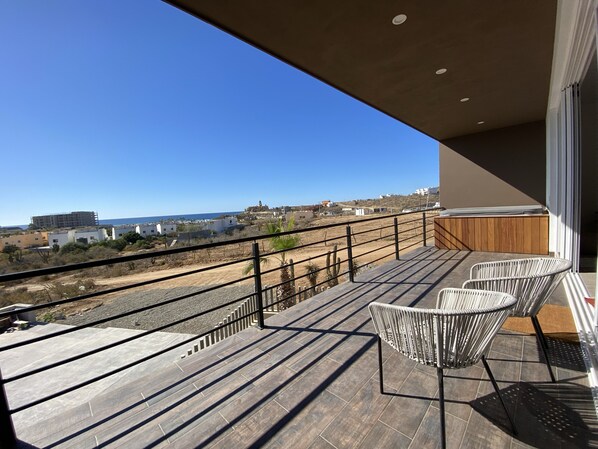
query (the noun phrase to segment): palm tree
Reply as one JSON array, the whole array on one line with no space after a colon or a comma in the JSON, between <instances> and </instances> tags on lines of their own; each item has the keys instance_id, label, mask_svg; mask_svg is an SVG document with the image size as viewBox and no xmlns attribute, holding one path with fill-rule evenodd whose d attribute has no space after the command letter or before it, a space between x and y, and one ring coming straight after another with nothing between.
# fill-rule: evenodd
<instances>
[{"instance_id":1,"label":"palm tree","mask_svg":"<svg viewBox=\"0 0 598 449\"><path fill-rule=\"evenodd\" d=\"M280 284L277 288L277 299L279 301L279 309L283 310L292 306L292 297L294 293L292 283L293 279L289 270L292 260L287 261L286 253L296 247L300 241L300 237L294 234L290 235L277 235L285 232L292 231L294 227L294 219L291 218L285 226L281 218L276 222L271 222L267 223L267 232L270 236L270 244L273 251L278 252L274 257L280 261ZM247 274L253 270L253 262L250 262L244 269L244 274ZM267 258L261 258L259 262L265 266L268 262Z\"/></svg>"}]
</instances>

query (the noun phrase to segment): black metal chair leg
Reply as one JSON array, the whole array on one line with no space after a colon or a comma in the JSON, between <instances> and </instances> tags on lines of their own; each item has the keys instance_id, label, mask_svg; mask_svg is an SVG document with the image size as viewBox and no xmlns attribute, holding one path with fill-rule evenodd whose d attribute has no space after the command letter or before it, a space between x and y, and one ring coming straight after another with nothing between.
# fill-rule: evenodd
<instances>
[{"instance_id":1,"label":"black metal chair leg","mask_svg":"<svg viewBox=\"0 0 598 449\"><path fill-rule=\"evenodd\" d=\"M380 393L384 395L383 382L383 370L382 349L382 340L380 336L378 336L378 353L379 371Z\"/></svg>"},{"instance_id":2,"label":"black metal chair leg","mask_svg":"<svg viewBox=\"0 0 598 449\"><path fill-rule=\"evenodd\" d=\"M442 449L446 449L446 442L445 419L444 396L443 376L443 372L442 368L437 368L438 383L439 389L439 403L440 413L441 435L442 440L441 445Z\"/></svg>"},{"instance_id":3,"label":"black metal chair leg","mask_svg":"<svg viewBox=\"0 0 598 449\"><path fill-rule=\"evenodd\" d=\"M486 371L496 392L506 414L512 429L514 435L517 435L517 431L513 421L507 409L505 402L504 402L497 384L495 379L487 362L485 356L482 356L482 361Z\"/></svg>"},{"instance_id":4,"label":"black metal chair leg","mask_svg":"<svg viewBox=\"0 0 598 449\"><path fill-rule=\"evenodd\" d=\"M556 381L549 358L548 354L548 350L546 338L542 330L539 322L535 316L529 318L531 318L536 334L537 339L542 349L546 362L552 382L555 383Z\"/></svg>"}]
</instances>

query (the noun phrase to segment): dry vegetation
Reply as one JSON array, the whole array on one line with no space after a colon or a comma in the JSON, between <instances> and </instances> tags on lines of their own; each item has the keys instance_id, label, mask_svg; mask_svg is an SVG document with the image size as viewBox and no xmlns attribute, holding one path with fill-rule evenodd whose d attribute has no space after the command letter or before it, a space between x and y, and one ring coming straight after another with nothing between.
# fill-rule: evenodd
<instances>
[{"instance_id":1,"label":"dry vegetation","mask_svg":"<svg viewBox=\"0 0 598 449\"><path fill-rule=\"evenodd\" d=\"M209 249L197 250L182 254L155 257L133 262L118 263L61 275L48 276L2 287L0 291L0 306L17 302L39 304L76 296L86 292L103 290L197 270L224 262L248 258L251 254L251 242L231 244ZM306 223L298 223L296 228L303 228L299 248L288 252L287 259L292 259L296 287L309 286L315 279L317 283L326 285L326 261L337 247L337 257L341 260L340 273L347 273L346 231L344 226L321 230L309 231L309 227L357 221L362 217L348 216L318 218ZM394 239L393 218L352 224L353 256L357 267L362 269L394 259ZM180 287L217 285L236 280L242 285L253 285L253 279L246 279L243 270L248 262L244 261L228 266L188 275L127 291L134 292L155 289L171 289ZM47 320L80 313L122 297L123 293L114 293L62 306L41 310L39 316ZM401 247L406 248L420 239L421 214L399 216ZM268 255L271 251L268 239L262 239L260 243L260 251L269 261L263 268L263 286L280 284L279 255ZM200 242L240 238L259 234L264 231L262 226L253 225L239 231ZM339 281L345 281L347 276L340 276ZM383 246L389 246L378 251L373 251ZM416 243L409 251L421 245ZM312 276L307 276L308 266ZM111 252L109 258L117 255Z\"/></svg>"}]
</instances>

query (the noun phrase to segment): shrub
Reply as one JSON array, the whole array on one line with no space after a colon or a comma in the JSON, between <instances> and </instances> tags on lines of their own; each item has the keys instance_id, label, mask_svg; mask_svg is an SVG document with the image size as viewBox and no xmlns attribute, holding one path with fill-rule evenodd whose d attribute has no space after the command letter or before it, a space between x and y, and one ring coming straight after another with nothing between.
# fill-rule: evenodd
<instances>
[{"instance_id":1,"label":"shrub","mask_svg":"<svg viewBox=\"0 0 598 449\"><path fill-rule=\"evenodd\" d=\"M84 280L79 280L74 283L64 284L58 281L46 285L45 289L49 297L53 300L66 299L78 296L85 293L85 292L95 290L97 287L95 283L92 279L86 279Z\"/></svg>"},{"instance_id":2,"label":"shrub","mask_svg":"<svg viewBox=\"0 0 598 449\"><path fill-rule=\"evenodd\" d=\"M82 253L86 252L89 247L89 246L83 243L79 242L69 242L61 247L60 250L60 255L63 255L75 253Z\"/></svg>"}]
</instances>

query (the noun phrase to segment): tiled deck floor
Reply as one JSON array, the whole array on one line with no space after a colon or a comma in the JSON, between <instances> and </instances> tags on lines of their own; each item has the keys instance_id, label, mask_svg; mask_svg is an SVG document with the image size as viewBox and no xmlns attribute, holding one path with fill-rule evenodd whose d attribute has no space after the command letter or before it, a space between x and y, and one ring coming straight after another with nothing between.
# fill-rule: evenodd
<instances>
[{"instance_id":1,"label":"tiled deck floor","mask_svg":"<svg viewBox=\"0 0 598 449\"><path fill-rule=\"evenodd\" d=\"M415 364L385 347L385 387L391 394L379 394L376 341L366 307L373 300L420 306L433 306L438 289L447 286L459 286L466 277L470 266L478 261L509 257L503 254L455 252L428 248L416 252L405 260L391 262L360 275L354 285L343 284L268 320L266 330L250 329L210 349L180 361L178 365L111 392L21 432L24 447L119 447L318 448L426 448L439 446L439 423L436 370ZM578 346L551 340L559 383L551 385L545 365L539 359L535 338L501 331L489 356L489 362L513 413L520 435L511 437L502 410L481 366L445 373L448 444L449 448L598 447L597 421Z\"/></svg>"}]
</instances>

